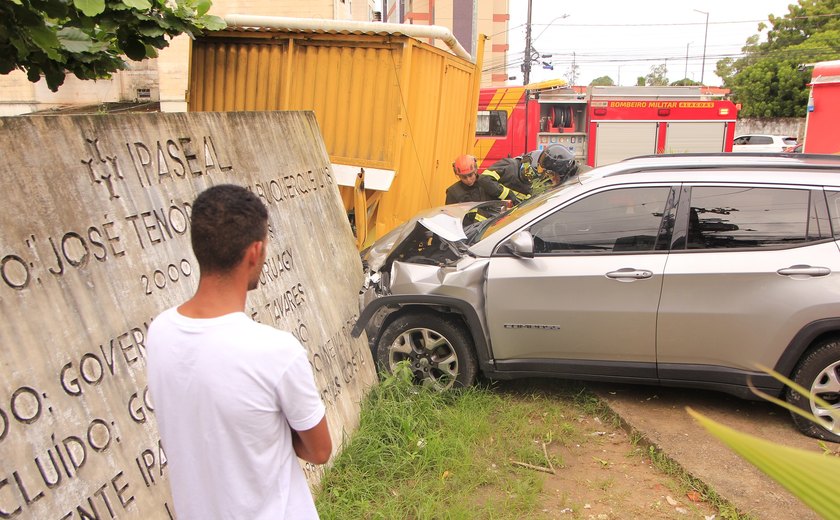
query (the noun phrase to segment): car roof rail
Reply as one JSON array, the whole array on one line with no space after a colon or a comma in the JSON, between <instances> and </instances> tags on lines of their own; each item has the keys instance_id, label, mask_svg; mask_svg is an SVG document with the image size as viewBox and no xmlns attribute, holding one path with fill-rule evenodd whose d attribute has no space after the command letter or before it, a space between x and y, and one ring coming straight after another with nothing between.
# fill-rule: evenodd
<instances>
[{"instance_id":1,"label":"car roof rail","mask_svg":"<svg viewBox=\"0 0 840 520\"><path fill-rule=\"evenodd\" d=\"M601 177L605 177L649 171L660 171L678 167L682 169L729 169L733 168L750 169L781 169L795 167L800 169L817 170L837 170L840 166L840 155L793 153L780 153L760 152L738 153L719 152L715 153L687 153L644 155L628 158L616 163L604 166L607 171L603 171ZM690 162L694 159L703 159L696 162Z\"/></svg>"}]
</instances>

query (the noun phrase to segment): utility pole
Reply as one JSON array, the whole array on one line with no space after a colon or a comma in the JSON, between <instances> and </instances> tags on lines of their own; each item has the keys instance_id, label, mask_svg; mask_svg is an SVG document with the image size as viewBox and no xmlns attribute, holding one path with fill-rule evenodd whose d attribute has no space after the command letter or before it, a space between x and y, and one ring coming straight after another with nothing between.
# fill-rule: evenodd
<instances>
[{"instance_id":1,"label":"utility pole","mask_svg":"<svg viewBox=\"0 0 840 520\"><path fill-rule=\"evenodd\" d=\"M532 4L532 0L528 0L526 31L526 37L523 66L523 78L524 80L523 85L529 84L531 65L531 26Z\"/></svg>"},{"instance_id":2,"label":"utility pole","mask_svg":"<svg viewBox=\"0 0 840 520\"><path fill-rule=\"evenodd\" d=\"M690 42L688 42L686 47L686 51L685 68L684 78L688 79L687 78L687 72L688 64L689 50Z\"/></svg>"},{"instance_id":3,"label":"utility pole","mask_svg":"<svg viewBox=\"0 0 840 520\"><path fill-rule=\"evenodd\" d=\"M705 86L704 79L705 62L706 54L706 50L708 30L709 18L709 13L701 10L694 9L694 11L705 15L706 16L705 27L705 31L703 49L703 58L701 70L701 84Z\"/></svg>"}]
</instances>

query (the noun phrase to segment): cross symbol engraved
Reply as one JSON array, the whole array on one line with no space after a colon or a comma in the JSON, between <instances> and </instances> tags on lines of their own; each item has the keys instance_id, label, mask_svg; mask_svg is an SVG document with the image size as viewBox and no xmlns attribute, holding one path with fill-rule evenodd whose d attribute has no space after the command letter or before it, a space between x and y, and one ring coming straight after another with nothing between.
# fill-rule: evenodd
<instances>
[{"instance_id":1,"label":"cross symbol engraved","mask_svg":"<svg viewBox=\"0 0 840 520\"><path fill-rule=\"evenodd\" d=\"M120 198L115 192L114 179L125 179L119 165L117 156L103 156L99 147L98 138L93 139L85 138L92 155L90 159L80 161L87 166L89 174L92 182L105 185L109 193L110 199Z\"/></svg>"}]
</instances>

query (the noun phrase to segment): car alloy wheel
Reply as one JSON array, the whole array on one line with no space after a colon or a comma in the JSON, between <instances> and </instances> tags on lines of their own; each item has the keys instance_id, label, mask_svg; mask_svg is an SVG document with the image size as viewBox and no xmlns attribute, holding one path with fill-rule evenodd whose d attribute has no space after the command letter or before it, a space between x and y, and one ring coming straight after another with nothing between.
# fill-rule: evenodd
<instances>
[{"instance_id":1,"label":"car alloy wheel","mask_svg":"<svg viewBox=\"0 0 840 520\"><path fill-rule=\"evenodd\" d=\"M398 364L403 363L413 372L415 383L439 390L444 390L457 386L470 386L474 381L477 368L470 340L457 319L440 315L430 311L402 315L393 320L384 331L377 345L377 360L380 366L392 374L397 368Z\"/></svg>"},{"instance_id":2,"label":"car alloy wheel","mask_svg":"<svg viewBox=\"0 0 840 520\"><path fill-rule=\"evenodd\" d=\"M787 401L817 417L819 424L793 413L794 420L801 431L807 435L817 438L840 443L840 340L834 339L820 344L806 355L795 370L792 379L811 393L827 403L829 408L824 407L808 396L802 396L788 388Z\"/></svg>"}]
</instances>

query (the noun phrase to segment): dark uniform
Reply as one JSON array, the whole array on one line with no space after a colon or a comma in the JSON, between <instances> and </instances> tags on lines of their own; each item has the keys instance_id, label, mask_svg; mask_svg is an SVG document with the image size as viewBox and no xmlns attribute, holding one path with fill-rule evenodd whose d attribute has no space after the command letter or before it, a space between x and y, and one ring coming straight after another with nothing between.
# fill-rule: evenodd
<instances>
[{"instance_id":1,"label":"dark uniform","mask_svg":"<svg viewBox=\"0 0 840 520\"><path fill-rule=\"evenodd\" d=\"M480 181L481 177L471 186L468 186L460 181L456 182L446 189L446 195L445 204L451 204L465 202L480 202L494 200L497 198L489 195Z\"/></svg>"},{"instance_id":2,"label":"dark uniform","mask_svg":"<svg viewBox=\"0 0 840 520\"><path fill-rule=\"evenodd\" d=\"M531 197L532 190L532 183L534 175L530 160L523 160L523 156L519 157L502 159L494 163L481 174L478 183L482 184L487 192L495 199L504 200L510 200L516 203Z\"/></svg>"}]
</instances>

